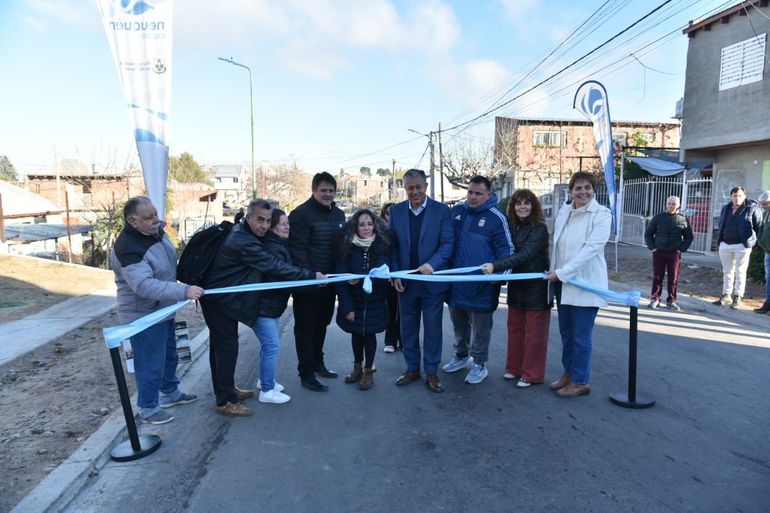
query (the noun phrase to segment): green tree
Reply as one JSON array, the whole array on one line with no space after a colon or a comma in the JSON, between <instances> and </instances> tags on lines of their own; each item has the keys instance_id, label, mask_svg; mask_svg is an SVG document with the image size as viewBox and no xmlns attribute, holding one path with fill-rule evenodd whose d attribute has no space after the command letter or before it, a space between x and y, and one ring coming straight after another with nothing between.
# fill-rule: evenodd
<instances>
[{"instance_id":1,"label":"green tree","mask_svg":"<svg viewBox=\"0 0 770 513\"><path fill-rule=\"evenodd\" d=\"M14 166L6 155L0 155L0 180L11 181L18 181L18 175L16 170Z\"/></svg>"},{"instance_id":2,"label":"green tree","mask_svg":"<svg viewBox=\"0 0 770 513\"><path fill-rule=\"evenodd\" d=\"M378 168L376 172L376 174L383 177L390 176L391 172L389 169L385 168Z\"/></svg>"},{"instance_id":3,"label":"green tree","mask_svg":"<svg viewBox=\"0 0 770 513\"><path fill-rule=\"evenodd\" d=\"M173 179L182 183L205 183L211 185L210 177L204 172L201 166L190 153L184 152L178 157L170 156L168 169L169 179Z\"/></svg>"},{"instance_id":4,"label":"green tree","mask_svg":"<svg viewBox=\"0 0 770 513\"><path fill-rule=\"evenodd\" d=\"M364 166L360 168L360 171L361 175L366 176L371 176L371 168L367 167L368 166Z\"/></svg>"}]
</instances>

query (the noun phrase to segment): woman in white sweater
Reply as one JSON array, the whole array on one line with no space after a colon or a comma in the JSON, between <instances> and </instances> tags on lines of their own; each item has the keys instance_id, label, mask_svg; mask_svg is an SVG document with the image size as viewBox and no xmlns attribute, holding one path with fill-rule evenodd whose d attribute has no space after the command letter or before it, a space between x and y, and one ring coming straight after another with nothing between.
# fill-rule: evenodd
<instances>
[{"instance_id":1,"label":"woman in white sweater","mask_svg":"<svg viewBox=\"0 0 770 513\"><path fill-rule=\"evenodd\" d=\"M551 383L550 388L563 397L575 397L590 393L590 373L592 346L592 333L598 308L608 305L604 299L588 291L569 284L570 280L577 279L597 287L607 288L608 280L604 249L611 231L611 212L594 199L595 177L585 171L573 174L569 182L569 186L572 202L561 207L555 224L551 258L551 270L546 275L546 279L552 282L558 306L559 327L563 345L562 362L565 371L558 381Z\"/></svg>"}]
</instances>

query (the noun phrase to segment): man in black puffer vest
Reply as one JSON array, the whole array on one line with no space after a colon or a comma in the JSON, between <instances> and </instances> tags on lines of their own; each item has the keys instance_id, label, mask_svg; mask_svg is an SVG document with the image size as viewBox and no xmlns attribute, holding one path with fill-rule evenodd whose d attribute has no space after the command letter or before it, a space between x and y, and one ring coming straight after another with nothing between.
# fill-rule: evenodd
<instances>
[{"instance_id":1,"label":"man in black puffer vest","mask_svg":"<svg viewBox=\"0 0 770 513\"><path fill-rule=\"evenodd\" d=\"M345 214L335 205L336 181L332 175L326 172L314 174L312 182L312 196L289 214L290 228L289 248L294 265L313 269L326 274L334 272L335 266L334 248L338 235L345 225ZM336 378L338 374L326 368L323 349L327 327L332 319L335 301L335 287L323 286L321 287L304 287L293 293L293 303L295 344L298 358L298 372L303 387L315 391L324 391L328 387L317 379L316 375L328 378Z\"/></svg>"},{"instance_id":2,"label":"man in black puffer vest","mask_svg":"<svg viewBox=\"0 0 770 513\"><path fill-rule=\"evenodd\" d=\"M645 241L647 246L653 253L653 281L651 293L651 300L648 306L653 309L659 306L662 290L663 275L668 275L667 286L667 308L677 311L680 309L676 302L677 295L678 275L681 258L681 253L687 251L693 241L693 232L686 217L679 212L680 200L678 196L670 196L666 202L666 211L658 214L652 218L645 231Z\"/></svg>"}]
</instances>

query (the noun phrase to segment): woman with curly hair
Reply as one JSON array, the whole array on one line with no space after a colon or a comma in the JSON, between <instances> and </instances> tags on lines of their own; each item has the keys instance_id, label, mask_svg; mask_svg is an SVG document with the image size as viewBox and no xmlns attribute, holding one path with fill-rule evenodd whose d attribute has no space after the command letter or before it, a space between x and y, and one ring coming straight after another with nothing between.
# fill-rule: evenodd
<instances>
[{"instance_id":1,"label":"woman with curly hair","mask_svg":"<svg viewBox=\"0 0 770 513\"><path fill-rule=\"evenodd\" d=\"M517 387L524 388L544 382L551 310L552 304L548 292L548 283L541 279L509 282L507 290L508 318L508 343L504 379L517 380ZM541 204L533 192L527 189L521 189L514 192L508 203L507 214L512 231L515 253L509 257L482 266L482 271L488 274L511 269L515 273L546 272L549 268L548 240L549 236Z\"/></svg>"},{"instance_id":2,"label":"woman with curly hair","mask_svg":"<svg viewBox=\"0 0 770 513\"><path fill-rule=\"evenodd\" d=\"M360 382L359 389L366 390L373 386L373 366L376 349L376 334L384 330L388 319L387 308L387 292L388 284L385 280L375 279L372 283L372 291L368 295L363 289L361 280L353 280L336 284L339 302L336 321L342 330L351 334L354 359L353 371L344 379L346 383ZM356 212L347 224L339 249L336 273L368 274L371 269L380 266L387 262L389 239L385 225L371 210L363 209Z\"/></svg>"}]
</instances>

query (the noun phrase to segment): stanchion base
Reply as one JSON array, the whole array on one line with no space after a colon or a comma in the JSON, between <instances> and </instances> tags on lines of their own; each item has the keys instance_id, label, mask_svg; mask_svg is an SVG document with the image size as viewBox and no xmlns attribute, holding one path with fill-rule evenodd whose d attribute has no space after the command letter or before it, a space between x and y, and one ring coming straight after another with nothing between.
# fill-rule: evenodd
<instances>
[{"instance_id":1,"label":"stanchion base","mask_svg":"<svg viewBox=\"0 0 770 513\"><path fill-rule=\"evenodd\" d=\"M156 451L161 446L161 440L159 436L155 435L141 435L139 438L140 451L135 451L132 447L129 439L113 448L111 452L111 457L114 461L123 462L136 460L149 455Z\"/></svg>"},{"instance_id":2,"label":"stanchion base","mask_svg":"<svg viewBox=\"0 0 770 513\"><path fill-rule=\"evenodd\" d=\"M615 404L623 407L635 409L644 409L652 407L655 403L655 400L642 394L636 393L636 400L632 402L630 401L626 392L616 393L610 394L609 399Z\"/></svg>"}]
</instances>

